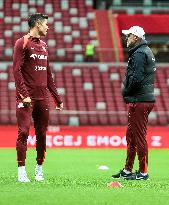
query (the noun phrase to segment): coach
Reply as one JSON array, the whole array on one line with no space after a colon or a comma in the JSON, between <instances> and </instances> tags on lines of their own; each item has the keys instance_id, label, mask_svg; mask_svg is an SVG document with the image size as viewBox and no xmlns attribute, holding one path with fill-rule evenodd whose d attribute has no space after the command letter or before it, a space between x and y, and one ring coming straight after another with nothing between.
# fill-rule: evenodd
<instances>
[{"instance_id":1,"label":"coach","mask_svg":"<svg viewBox=\"0 0 169 205\"><path fill-rule=\"evenodd\" d=\"M138 26L134 26L127 30L122 30L122 34L126 35L127 42L127 46L129 49L129 57L128 64L126 69L125 78L123 82L122 91L123 98L128 107L128 125L126 134L127 146L127 156L125 166L126 167L117 174L112 176L114 178L119 178L121 177L126 179L145 180L149 179L148 170L148 147L146 138L147 130L148 116L154 106L155 98L154 94L154 90L155 70L156 72L155 64L155 60L154 56L145 39L145 34L144 29ZM132 174L132 170L136 154L137 152L139 163L139 169L136 173Z\"/></svg>"}]
</instances>

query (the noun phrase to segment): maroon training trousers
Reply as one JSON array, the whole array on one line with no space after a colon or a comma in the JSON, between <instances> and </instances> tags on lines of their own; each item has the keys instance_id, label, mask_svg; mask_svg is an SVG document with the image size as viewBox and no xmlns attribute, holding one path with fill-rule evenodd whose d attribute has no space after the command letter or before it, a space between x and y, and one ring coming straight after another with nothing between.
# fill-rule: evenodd
<instances>
[{"instance_id":1,"label":"maroon training trousers","mask_svg":"<svg viewBox=\"0 0 169 205\"><path fill-rule=\"evenodd\" d=\"M27 147L27 140L31 123L31 117L33 117L36 137L36 146L37 156L36 161L37 159L37 164L41 165L43 162L45 157L46 147L46 132L48 124L49 118L49 110L48 101L46 100L32 100L32 106L30 107L18 107L19 102L16 103L16 114L18 126L18 136L16 144L17 156L18 166L25 166L26 153Z\"/></svg>"},{"instance_id":2,"label":"maroon training trousers","mask_svg":"<svg viewBox=\"0 0 169 205\"><path fill-rule=\"evenodd\" d=\"M148 147L146 138L147 130L148 116L154 106L154 102L139 102L135 103L129 103L128 106L128 126L126 134L127 146L127 155L125 167L126 170L131 171L133 167L136 154L137 152L139 163L139 171L143 173L147 173L148 171Z\"/></svg>"}]
</instances>

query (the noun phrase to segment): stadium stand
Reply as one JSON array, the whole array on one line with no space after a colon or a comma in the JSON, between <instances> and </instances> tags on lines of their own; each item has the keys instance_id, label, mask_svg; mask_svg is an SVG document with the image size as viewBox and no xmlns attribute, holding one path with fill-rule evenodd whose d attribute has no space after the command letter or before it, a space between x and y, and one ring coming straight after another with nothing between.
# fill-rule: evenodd
<instances>
[{"instance_id":1,"label":"stadium stand","mask_svg":"<svg viewBox=\"0 0 169 205\"><path fill-rule=\"evenodd\" d=\"M92 0L61 0L9 0L7 1L0 1L0 94L0 124L16 124L15 109L15 86L12 71L12 57L14 42L27 32L27 14L34 12L46 12L49 16L49 25L50 29L46 40L49 46L50 60L54 78L59 91L62 96L64 104L64 111L57 113L54 110L54 104L50 95L49 97L51 107L50 124L57 125L127 125L126 107L121 96L121 83L124 76L124 63L119 63L123 61L123 54L119 31L124 28L124 24L128 27L133 24L133 19L140 18L139 22L144 23L147 31L151 34L159 31L169 35L167 23L169 18L166 14L163 20L162 15L157 16L149 15L149 20L151 24L147 24L146 16L140 15L135 16L129 15L116 15L112 16L115 12L99 11L95 11L92 7ZM157 102L153 111L150 115L150 125L167 125L169 122L169 71L168 66L162 66L158 65L156 87L155 91L157 99ZM84 63L84 50L86 45L91 40L93 44L103 49L100 53L96 48L95 61L102 61L102 63L92 63L90 64ZM127 2L122 0L118 1L113 0L113 4L117 6ZM161 27L155 23L158 17ZM108 54L103 50L107 48L109 49ZM144 5L149 1L140 1ZM119 53L113 52L115 47ZM106 29L106 35L102 28ZM67 63L69 62L77 62L75 63ZM104 18L106 22L102 21ZM126 18L128 22L126 25ZM124 9L125 13L128 12ZM111 61L118 63L112 63Z\"/></svg>"},{"instance_id":2,"label":"stadium stand","mask_svg":"<svg viewBox=\"0 0 169 205\"><path fill-rule=\"evenodd\" d=\"M26 0L22 1L16 0L10 0L6 1L1 1L0 6L0 45L4 47L0 49L0 60L11 60L13 49L14 42L20 37L23 36L28 29L27 24L27 14L34 12L43 12L49 15L49 27L51 28L48 33L47 43L50 47L50 59L54 61L78 61L83 62L84 58L84 51L86 44L90 41L97 46L98 44L94 22L94 14L91 0L82 0L74 1L64 0L60 1L56 0L36 0ZM96 52L95 56L95 61L98 61L98 56Z\"/></svg>"},{"instance_id":3,"label":"stadium stand","mask_svg":"<svg viewBox=\"0 0 169 205\"><path fill-rule=\"evenodd\" d=\"M62 96L64 102L65 110L57 114L54 110L54 104L51 96L49 96L51 109L51 113L50 124L73 125L98 125L96 124L105 125L123 125L127 124L126 107L121 96L121 82L124 76L124 72L125 70L123 66L118 66L102 64L93 65L83 64L82 65L62 64L55 64L51 64L55 81L59 91ZM0 98L0 110L1 114L0 120L1 124L8 124L6 123L16 124L15 111L15 89L12 71L12 65L8 64L0 63L1 71L0 89L1 87ZM160 67L157 71L157 78L155 91L157 100L154 110L150 116L150 124L155 125L166 125L169 121L168 115L169 109L169 70L165 67Z\"/></svg>"},{"instance_id":4,"label":"stadium stand","mask_svg":"<svg viewBox=\"0 0 169 205\"><path fill-rule=\"evenodd\" d=\"M169 1L167 0L130 0L112 0L112 3L109 9L113 10L113 13L133 14L155 14L168 14L169 12Z\"/></svg>"}]
</instances>

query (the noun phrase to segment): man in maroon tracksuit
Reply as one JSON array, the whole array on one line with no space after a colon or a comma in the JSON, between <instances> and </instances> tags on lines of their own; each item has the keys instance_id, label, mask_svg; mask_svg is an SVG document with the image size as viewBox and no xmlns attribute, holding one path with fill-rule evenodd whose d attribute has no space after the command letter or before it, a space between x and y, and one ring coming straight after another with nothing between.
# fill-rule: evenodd
<instances>
[{"instance_id":1,"label":"man in maroon tracksuit","mask_svg":"<svg viewBox=\"0 0 169 205\"><path fill-rule=\"evenodd\" d=\"M112 176L114 178L124 178L128 180L145 180L149 179L148 170L148 147L146 138L147 130L148 116L153 108L155 100L154 92L155 70L156 72L155 64L155 60L154 56L145 39L145 34L144 29L138 26L134 26L127 30L122 30L122 33L126 35L127 41L127 46L129 49L129 58L122 90L123 99L127 103L128 107L128 126L126 134L127 146L127 156L125 166L119 173ZM137 152L139 163L139 169L136 173L132 174L132 170L136 154Z\"/></svg>"},{"instance_id":2,"label":"man in maroon tracksuit","mask_svg":"<svg viewBox=\"0 0 169 205\"><path fill-rule=\"evenodd\" d=\"M18 136L16 144L18 167L18 182L28 182L30 181L27 176L25 168L25 164L27 145L27 139L29 134L29 130L31 122L31 117L33 117L36 137L37 164L35 170L35 178L38 182L44 180L42 169L42 164L44 160L45 156L46 148L46 132L48 124L49 116L49 108L47 95L48 89L53 97L56 103L56 109L63 110L63 104L61 99L58 94L56 87L53 81L48 59L48 49L46 43L39 39L43 36L46 36L48 28L47 23L48 17L43 14L37 13L29 16L28 20L28 24L30 28L30 32L26 35L16 41L14 49L13 62L13 71L15 80L16 88L16 112L18 127Z\"/></svg>"}]
</instances>

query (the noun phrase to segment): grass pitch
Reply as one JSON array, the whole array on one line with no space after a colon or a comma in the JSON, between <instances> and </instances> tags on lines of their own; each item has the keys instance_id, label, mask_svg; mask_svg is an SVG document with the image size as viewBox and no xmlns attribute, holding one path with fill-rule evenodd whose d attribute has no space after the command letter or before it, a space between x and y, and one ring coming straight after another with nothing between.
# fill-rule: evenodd
<instances>
[{"instance_id":1,"label":"grass pitch","mask_svg":"<svg viewBox=\"0 0 169 205\"><path fill-rule=\"evenodd\" d=\"M27 172L31 182L24 184L16 182L17 177L16 154L15 149L0 149L0 205L54 205L52 204L61 205L138 205L169 205L169 150L151 150L149 156L149 167L150 181L126 181L121 179L117 181L121 182L124 187L111 188L107 188L107 183L113 181L110 176L124 166L124 163L126 152L125 150L101 150L81 149L77 150L61 149L57 149L47 150L46 161L44 165L45 182L34 182L34 171L36 154L34 149L28 150L27 155ZM102 171L97 168L101 165L105 165L109 167L109 170ZM135 164L135 169L137 169L138 163Z\"/></svg>"}]
</instances>

